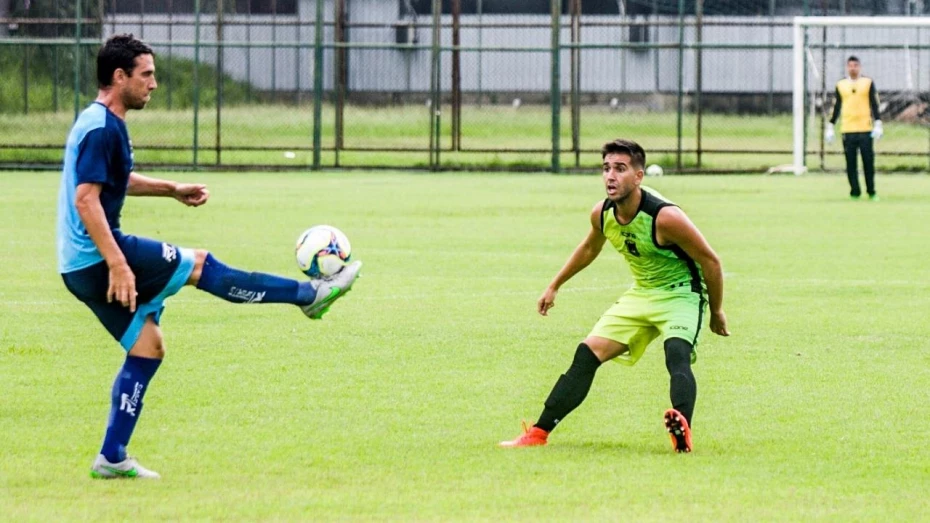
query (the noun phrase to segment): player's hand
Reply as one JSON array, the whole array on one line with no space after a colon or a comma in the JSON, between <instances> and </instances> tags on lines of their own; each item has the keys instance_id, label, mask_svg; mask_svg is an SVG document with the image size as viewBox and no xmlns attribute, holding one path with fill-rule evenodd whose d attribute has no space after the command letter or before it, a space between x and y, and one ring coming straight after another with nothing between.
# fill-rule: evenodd
<instances>
[{"instance_id":1,"label":"player's hand","mask_svg":"<svg viewBox=\"0 0 930 523\"><path fill-rule=\"evenodd\" d=\"M124 263L109 268L109 284L107 294L107 302L109 303L115 300L128 308L133 314L136 310L136 301L137 295L135 283L135 277L128 264Z\"/></svg>"},{"instance_id":2,"label":"player's hand","mask_svg":"<svg viewBox=\"0 0 930 523\"><path fill-rule=\"evenodd\" d=\"M538 300L537 305L537 309L538 313L544 316L548 316L548 311L555 306L555 299L558 291L550 287L546 289L542 295Z\"/></svg>"},{"instance_id":3,"label":"player's hand","mask_svg":"<svg viewBox=\"0 0 930 523\"><path fill-rule=\"evenodd\" d=\"M826 144L830 144L834 141L835 137L835 133L834 126L832 123L825 124L824 137Z\"/></svg>"},{"instance_id":4,"label":"player's hand","mask_svg":"<svg viewBox=\"0 0 930 523\"><path fill-rule=\"evenodd\" d=\"M724 311L711 312L710 325L711 331L721 336L729 336L730 334L727 328L727 321Z\"/></svg>"},{"instance_id":5,"label":"player's hand","mask_svg":"<svg viewBox=\"0 0 930 523\"><path fill-rule=\"evenodd\" d=\"M878 140L883 137L883 125L881 120L875 120L873 124L873 129L870 135L872 139Z\"/></svg>"},{"instance_id":6,"label":"player's hand","mask_svg":"<svg viewBox=\"0 0 930 523\"><path fill-rule=\"evenodd\" d=\"M188 206L196 207L205 204L209 197L209 192L205 184L178 184L175 190L174 198Z\"/></svg>"}]
</instances>

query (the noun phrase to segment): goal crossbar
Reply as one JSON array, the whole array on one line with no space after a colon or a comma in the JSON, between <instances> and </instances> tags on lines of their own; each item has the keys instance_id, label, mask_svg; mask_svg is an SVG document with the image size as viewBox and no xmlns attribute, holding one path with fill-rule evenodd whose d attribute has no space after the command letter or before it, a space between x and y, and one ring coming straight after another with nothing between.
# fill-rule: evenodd
<instances>
[{"instance_id":1,"label":"goal crossbar","mask_svg":"<svg viewBox=\"0 0 930 523\"><path fill-rule=\"evenodd\" d=\"M809 27L840 27L844 26L899 27L930 27L930 17L886 17L808 16L798 16L793 19L793 155L794 174L799 175L806 171L805 162L805 139L804 135L805 119L804 115L806 87L804 83L805 54L804 43L805 29Z\"/></svg>"}]
</instances>

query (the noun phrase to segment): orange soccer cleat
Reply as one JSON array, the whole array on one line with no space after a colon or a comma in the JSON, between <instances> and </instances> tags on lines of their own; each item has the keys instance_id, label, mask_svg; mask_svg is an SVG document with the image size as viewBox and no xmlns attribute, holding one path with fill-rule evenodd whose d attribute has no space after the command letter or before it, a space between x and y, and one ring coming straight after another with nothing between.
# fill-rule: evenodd
<instances>
[{"instance_id":1,"label":"orange soccer cleat","mask_svg":"<svg viewBox=\"0 0 930 523\"><path fill-rule=\"evenodd\" d=\"M673 449L679 453L688 453L692 452L693 448L691 432L688 422L680 412L673 408L667 410L664 414L665 425L670 437Z\"/></svg>"},{"instance_id":2,"label":"orange soccer cleat","mask_svg":"<svg viewBox=\"0 0 930 523\"><path fill-rule=\"evenodd\" d=\"M513 440L500 442L499 446L508 448L517 447L542 446L547 444L548 432L535 426L531 427L527 427L526 422L522 422L523 433L517 438Z\"/></svg>"}]
</instances>

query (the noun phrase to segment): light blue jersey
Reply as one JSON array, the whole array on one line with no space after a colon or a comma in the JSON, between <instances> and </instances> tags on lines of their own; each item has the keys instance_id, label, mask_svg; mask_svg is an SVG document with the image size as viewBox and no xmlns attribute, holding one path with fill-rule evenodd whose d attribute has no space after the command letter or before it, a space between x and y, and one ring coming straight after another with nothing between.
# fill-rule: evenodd
<instances>
[{"instance_id":1,"label":"light blue jersey","mask_svg":"<svg viewBox=\"0 0 930 523\"><path fill-rule=\"evenodd\" d=\"M89 235L76 209L75 198L78 185L84 183L97 183L102 185L100 200L111 230L119 230L119 217L126 194L130 174L133 168L133 159L131 143L124 122L103 105L95 102L82 112L71 129L66 146L58 201L57 244L59 272L63 274L82 269L104 260Z\"/></svg>"}]
</instances>

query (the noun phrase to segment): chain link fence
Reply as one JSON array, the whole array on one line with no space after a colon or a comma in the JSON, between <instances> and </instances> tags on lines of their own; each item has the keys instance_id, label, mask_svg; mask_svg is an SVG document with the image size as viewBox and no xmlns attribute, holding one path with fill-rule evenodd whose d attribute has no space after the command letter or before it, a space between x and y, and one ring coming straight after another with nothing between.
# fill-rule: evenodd
<instances>
[{"instance_id":1,"label":"chain link fence","mask_svg":"<svg viewBox=\"0 0 930 523\"><path fill-rule=\"evenodd\" d=\"M146 110L130 114L137 163L144 166L233 169L357 167L368 168L587 170L598 167L602 142L620 135L638 140L650 153L649 161L674 172L763 172L770 167L791 163L792 15L858 13L875 5L853 0L837 5L783 0L723 0L706 5L702 0L548 0L505 2L487 0L0 0L0 145L0 165L7 167L56 167L72 120L96 96L95 53L104 38L129 31L154 47L159 86ZM834 28L808 30L808 166L830 170L843 169L842 151L837 144L823 144L821 129L848 54L857 54L880 90L886 116L886 137L877 148L879 169L928 170L930 133L924 119L930 75L920 68L930 62L930 30L870 31Z\"/></svg>"}]
</instances>

